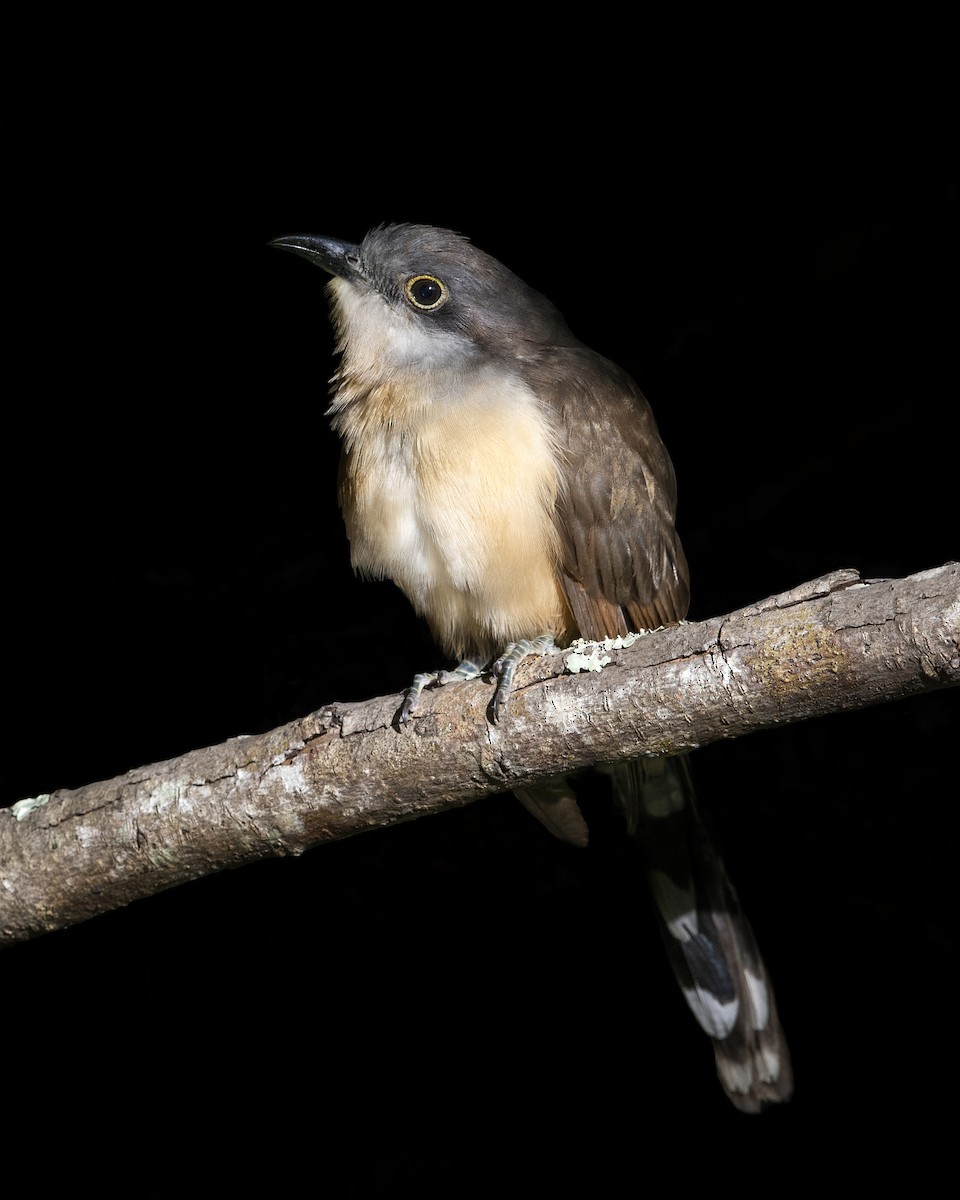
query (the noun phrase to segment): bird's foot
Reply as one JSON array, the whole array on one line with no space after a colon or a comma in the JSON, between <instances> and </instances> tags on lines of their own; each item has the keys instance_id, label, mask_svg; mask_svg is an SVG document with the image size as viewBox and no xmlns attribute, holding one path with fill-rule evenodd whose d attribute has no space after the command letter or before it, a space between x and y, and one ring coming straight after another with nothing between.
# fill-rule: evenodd
<instances>
[{"instance_id":1,"label":"bird's foot","mask_svg":"<svg viewBox=\"0 0 960 1200\"><path fill-rule=\"evenodd\" d=\"M491 718L495 724L505 708L511 690L513 678L517 667L522 660L531 655L542 655L556 648L553 635L545 634L532 639L522 639L508 645L504 652L491 666L490 673L496 681L496 688L490 707Z\"/></svg>"},{"instance_id":2,"label":"bird's foot","mask_svg":"<svg viewBox=\"0 0 960 1200\"><path fill-rule=\"evenodd\" d=\"M444 670L417 674L405 694L405 698L400 710L399 719L403 726L407 725L411 714L415 711L421 694L425 688L442 686L448 683L476 679L485 674L482 666L470 660L462 660L454 670Z\"/></svg>"},{"instance_id":3,"label":"bird's foot","mask_svg":"<svg viewBox=\"0 0 960 1200\"><path fill-rule=\"evenodd\" d=\"M523 639L509 644L499 658L488 669L472 660L463 660L453 669L417 674L405 694L403 703L398 714L399 723L405 727L418 706L419 698L424 690L456 682L476 679L485 674L492 676L496 683L494 695L490 705L490 717L495 724L506 706L517 666L525 658L532 655L542 655L556 648L553 635L545 634L531 639Z\"/></svg>"}]
</instances>

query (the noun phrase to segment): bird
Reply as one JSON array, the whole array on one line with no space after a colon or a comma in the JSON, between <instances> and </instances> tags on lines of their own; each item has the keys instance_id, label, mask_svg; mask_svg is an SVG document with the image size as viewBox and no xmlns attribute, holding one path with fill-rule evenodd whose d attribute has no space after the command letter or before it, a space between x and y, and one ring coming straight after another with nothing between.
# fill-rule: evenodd
<instances>
[{"instance_id":1,"label":"bird","mask_svg":"<svg viewBox=\"0 0 960 1200\"><path fill-rule=\"evenodd\" d=\"M690 596L689 569L675 525L677 493L674 469L647 400L630 374L577 339L554 304L461 233L424 224L396 223L371 228L359 243L313 234L281 235L270 246L294 253L324 270L339 363L332 378L328 416L341 441L338 494L354 569L363 576L394 581L456 667L417 673L403 700L399 725L414 721L426 689L487 674L496 682L489 719L504 720L515 668L525 657L581 639L597 641L678 623L686 617ZM701 818L686 755L636 758L604 768L630 835L639 840L668 958L693 1016L712 1041L719 1082L736 1109L752 1114L791 1098L794 1074L770 979L717 847ZM590 833L567 777L559 776L515 790L520 801L555 836L582 848Z\"/></svg>"}]
</instances>

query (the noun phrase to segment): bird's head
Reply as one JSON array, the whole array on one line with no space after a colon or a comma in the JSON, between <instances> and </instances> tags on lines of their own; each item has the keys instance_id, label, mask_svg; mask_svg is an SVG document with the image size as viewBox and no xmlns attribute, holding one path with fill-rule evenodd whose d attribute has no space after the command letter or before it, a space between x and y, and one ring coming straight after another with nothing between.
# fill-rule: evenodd
<instances>
[{"instance_id":1,"label":"bird's head","mask_svg":"<svg viewBox=\"0 0 960 1200\"><path fill-rule=\"evenodd\" d=\"M373 229L358 245L323 236L295 235L278 238L270 244L298 254L324 269L333 277L329 286L340 349L354 359L400 368L416 363L462 362L473 357L525 358L550 345L576 344L555 306L459 233L424 225L398 224Z\"/></svg>"}]
</instances>

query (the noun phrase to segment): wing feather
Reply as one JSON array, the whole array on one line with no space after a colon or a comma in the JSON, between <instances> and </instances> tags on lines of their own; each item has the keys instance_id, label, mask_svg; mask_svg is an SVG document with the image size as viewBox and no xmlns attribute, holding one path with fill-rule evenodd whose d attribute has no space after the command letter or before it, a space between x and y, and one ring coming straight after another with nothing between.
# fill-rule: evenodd
<instances>
[{"instance_id":1,"label":"wing feather","mask_svg":"<svg viewBox=\"0 0 960 1200\"><path fill-rule=\"evenodd\" d=\"M636 383L614 364L585 347L555 347L537 366L534 389L553 414L564 453L557 516L561 539L561 583L582 637L601 638L678 622L685 616L689 601L689 573L684 553L674 526L677 500L674 471L649 405Z\"/></svg>"}]
</instances>

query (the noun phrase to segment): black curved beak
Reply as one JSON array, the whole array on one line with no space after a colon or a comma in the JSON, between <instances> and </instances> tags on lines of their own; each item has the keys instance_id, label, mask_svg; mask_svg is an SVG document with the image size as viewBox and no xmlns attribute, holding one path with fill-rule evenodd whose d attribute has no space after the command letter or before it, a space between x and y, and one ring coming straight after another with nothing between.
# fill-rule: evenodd
<instances>
[{"instance_id":1,"label":"black curved beak","mask_svg":"<svg viewBox=\"0 0 960 1200\"><path fill-rule=\"evenodd\" d=\"M360 276L360 253L357 245L333 238L311 235L289 235L270 240L269 245L298 254L318 266L332 275L346 279L354 279Z\"/></svg>"}]
</instances>

